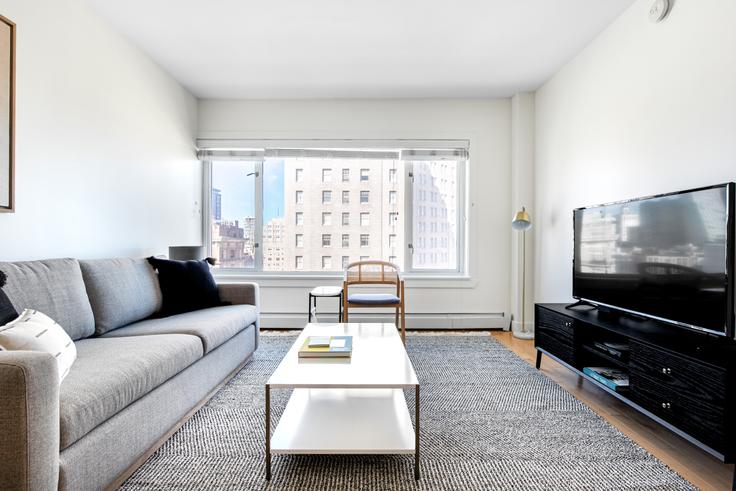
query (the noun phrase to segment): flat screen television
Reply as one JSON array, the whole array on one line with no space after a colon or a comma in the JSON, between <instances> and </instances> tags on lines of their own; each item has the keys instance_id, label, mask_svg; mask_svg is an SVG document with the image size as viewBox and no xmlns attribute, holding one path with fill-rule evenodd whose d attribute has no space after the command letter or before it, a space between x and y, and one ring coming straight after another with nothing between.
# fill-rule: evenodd
<instances>
[{"instance_id":1,"label":"flat screen television","mask_svg":"<svg viewBox=\"0 0 736 491\"><path fill-rule=\"evenodd\" d=\"M651 318L671 324L714 334L734 337L734 183L718 185L608 204L574 209L573 297L590 303Z\"/></svg>"}]
</instances>

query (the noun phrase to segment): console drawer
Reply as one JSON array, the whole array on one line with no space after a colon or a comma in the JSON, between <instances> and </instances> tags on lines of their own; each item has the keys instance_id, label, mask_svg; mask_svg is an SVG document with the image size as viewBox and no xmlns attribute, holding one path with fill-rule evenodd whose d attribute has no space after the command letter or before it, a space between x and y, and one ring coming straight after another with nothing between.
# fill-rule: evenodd
<instances>
[{"instance_id":1,"label":"console drawer","mask_svg":"<svg viewBox=\"0 0 736 491\"><path fill-rule=\"evenodd\" d=\"M541 333L561 344L569 346L570 350L574 345L574 320L570 318L550 311L545 309L539 308L536 313L536 330L535 335Z\"/></svg>"},{"instance_id":2,"label":"console drawer","mask_svg":"<svg viewBox=\"0 0 736 491\"><path fill-rule=\"evenodd\" d=\"M721 406L710 404L681 395L678 391L663 385L658 381L633 372L630 375L630 387L632 400L676 427L682 430L715 449L720 450L725 449L725 409Z\"/></svg>"},{"instance_id":3,"label":"console drawer","mask_svg":"<svg viewBox=\"0 0 736 491\"><path fill-rule=\"evenodd\" d=\"M574 320L570 318L542 308L537 308L535 319L535 346L544 350L569 364L574 366Z\"/></svg>"},{"instance_id":4,"label":"console drawer","mask_svg":"<svg viewBox=\"0 0 736 491\"><path fill-rule=\"evenodd\" d=\"M663 387L672 391L681 397L723 408L726 403L727 381L727 371L723 369L663 350L654 348L638 342L631 341L630 370L632 378L639 376L648 378Z\"/></svg>"}]
</instances>

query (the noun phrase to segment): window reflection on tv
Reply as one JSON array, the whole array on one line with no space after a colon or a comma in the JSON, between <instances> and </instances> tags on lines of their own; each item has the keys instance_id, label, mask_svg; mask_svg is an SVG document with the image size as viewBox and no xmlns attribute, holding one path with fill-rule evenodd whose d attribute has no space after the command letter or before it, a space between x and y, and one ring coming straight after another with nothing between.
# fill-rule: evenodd
<instances>
[{"instance_id":1,"label":"window reflection on tv","mask_svg":"<svg viewBox=\"0 0 736 491\"><path fill-rule=\"evenodd\" d=\"M575 238L573 292L574 297L696 328L724 334L731 330L732 293L729 283L729 213L733 192L733 184L574 210Z\"/></svg>"}]
</instances>

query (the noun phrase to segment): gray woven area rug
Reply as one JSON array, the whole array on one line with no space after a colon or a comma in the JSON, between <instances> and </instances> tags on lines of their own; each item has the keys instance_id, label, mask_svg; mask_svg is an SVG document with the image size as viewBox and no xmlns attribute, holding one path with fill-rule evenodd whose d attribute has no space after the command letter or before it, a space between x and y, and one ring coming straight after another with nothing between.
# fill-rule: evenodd
<instances>
[{"instance_id":1,"label":"gray woven area rug","mask_svg":"<svg viewBox=\"0 0 736 491\"><path fill-rule=\"evenodd\" d=\"M351 490L489 490L493 489L566 490L640 489L665 490L694 489L692 485L587 408L566 391L489 336L433 336L417 335L408 337L408 350L422 387L422 480L414 482L411 456L274 456L272 483L264 480L264 422L263 385L295 338L290 336L265 336L252 362L204 406L123 485L124 490L198 489ZM278 418L288 398L288 391L273 391L274 419ZM413 408L413 391L407 391L407 403Z\"/></svg>"}]
</instances>

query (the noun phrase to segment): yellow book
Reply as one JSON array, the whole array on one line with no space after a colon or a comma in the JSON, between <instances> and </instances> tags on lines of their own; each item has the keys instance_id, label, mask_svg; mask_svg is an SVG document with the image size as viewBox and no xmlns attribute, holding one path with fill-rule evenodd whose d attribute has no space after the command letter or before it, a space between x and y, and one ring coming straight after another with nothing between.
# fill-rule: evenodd
<instances>
[{"instance_id":1,"label":"yellow book","mask_svg":"<svg viewBox=\"0 0 736 491\"><path fill-rule=\"evenodd\" d=\"M351 357L352 351L352 336L333 336L329 338L329 345L310 346L311 337L307 337L299 351L299 358L320 358Z\"/></svg>"}]
</instances>

